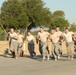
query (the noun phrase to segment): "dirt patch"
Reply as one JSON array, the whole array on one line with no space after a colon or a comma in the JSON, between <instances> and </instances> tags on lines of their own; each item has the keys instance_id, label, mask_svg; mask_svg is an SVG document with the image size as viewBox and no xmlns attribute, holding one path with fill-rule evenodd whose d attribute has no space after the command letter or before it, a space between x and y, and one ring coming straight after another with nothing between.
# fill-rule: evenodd
<instances>
[{"instance_id":1,"label":"dirt patch","mask_svg":"<svg viewBox=\"0 0 76 75\"><path fill-rule=\"evenodd\" d=\"M6 48L9 48L9 42L7 41L0 41L0 53L2 54ZM25 53L25 54L29 54L28 50L27 46L28 47L27 43L24 43L23 46L22 50L23 49ZM66 54L67 53L65 41L64 43L63 41L62 46L62 50L63 54ZM37 44L35 44L35 51L37 54L41 54L39 52L39 45ZM48 42L48 45L50 53L51 55L52 49L52 43L50 42ZM74 46L72 49L72 50L74 54Z\"/></svg>"}]
</instances>

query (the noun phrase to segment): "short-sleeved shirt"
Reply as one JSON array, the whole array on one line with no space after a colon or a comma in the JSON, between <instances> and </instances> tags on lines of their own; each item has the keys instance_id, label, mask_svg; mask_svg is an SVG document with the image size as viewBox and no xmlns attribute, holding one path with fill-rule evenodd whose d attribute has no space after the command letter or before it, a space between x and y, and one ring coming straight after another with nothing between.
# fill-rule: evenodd
<instances>
[{"instance_id":1,"label":"short-sleeved shirt","mask_svg":"<svg viewBox=\"0 0 76 75\"><path fill-rule=\"evenodd\" d=\"M23 43L23 40L24 36L23 35L19 35L18 38L18 43Z\"/></svg>"},{"instance_id":2,"label":"short-sleeved shirt","mask_svg":"<svg viewBox=\"0 0 76 75\"><path fill-rule=\"evenodd\" d=\"M14 33L10 33L10 39L14 37L17 37L17 35L14 31ZM11 41L18 41L16 39L12 39Z\"/></svg>"},{"instance_id":3,"label":"short-sleeved shirt","mask_svg":"<svg viewBox=\"0 0 76 75\"><path fill-rule=\"evenodd\" d=\"M58 37L59 37L63 34L61 33L63 32L59 31L57 32L56 32Z\"/></svg>"},{"instance_id":4,"label":"short-sleeved shirt","mask_svg":"<svg viewBox=\"0 0 76 75\"><path fill-rule=\"evenodd\" d=\"M39 39L40 37L41 42L47 42L47 38L49 34L48 32L41 32L43 33L39 32L38 35Z\"/></svg>"},{"instance_id":5,"label":"short-sleeved shirt","mask_svg":"<svg viewBox=\"0 0 76 75\"><path fill-rule=\"evenodd\" d=\"M28 36L27 37L28 42L30 42L30 41L35 39L36 38L32 35Z\"/></svg>"},{"instance_id":6,"label":"short-sleeved shirt","mask_svg":"<svg viewBox=\"0 0 76 75\"><path fill-rule=\"evenodd\" d=\"M69 33L65 33L62 35L66 38L66 42L72 42L72 37L74 33L72 32L67 32Z\"/></svg>"},{"instance_id":7,"label":"short-sleeved shirt","mask_svg":"<svg viewBox=\"0 0 76 75\"><path fill-rule=\"evenodd\" d=\"M56 32L53 34L52 34L51 38L53 43L58 43L59 39L59 38Z\"/></svg>"}]
</instances>

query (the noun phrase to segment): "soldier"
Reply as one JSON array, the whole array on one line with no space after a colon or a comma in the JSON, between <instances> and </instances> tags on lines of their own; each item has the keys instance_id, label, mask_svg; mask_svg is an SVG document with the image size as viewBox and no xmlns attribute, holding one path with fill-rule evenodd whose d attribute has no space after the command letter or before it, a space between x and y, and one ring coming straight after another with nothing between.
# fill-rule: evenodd
<instances>
[{"instance_id":1,"label":"soldier","mask_svg":"<svg viewBox=\"0 0 76 75\"><path fill-rule=\"evenodd\" d=\"M28 35L26 38L28 42L28 49L31 57L37 56L36 55L36 51L35 53L34 49L35 37L32 35L30 31L29 30Z\"/></svg>"},{"instance_id":2,"label":"soldier","mask_svg":"<svg viewBox=\"0 0 76 75\"><path fill-rule=\"evenodd\" d=\"M74 42L74 50L76 53L76 32L74 32L73 40Z\"/></svg>"},{"instance_id":3,"label":"soldier","mask_svg":"<svg viewBox=\"0 0 76 75\"><path fill-rule=\"evenodd\" d=\"M41 26L40 31L38 34L38 38L40 42L41 47L42 49L43 61L46 59L46 55L48 60L49 60L49 55L47 47L48 47L48 39L47 39L49 35L49 33L43 30L45 29L42 27Z\"/></svg>"},{"instance_id":4,"label":"soldier","mask_svg":"<svg viewBox=\"0 0 76 75\"><path fill-rule=\"evenodd\" d=\"M73 59L73 55L72 50L71 50L74 43L73 42L72 37L73 39L73 34L75 33L71 32L70 32L68 28L66 28L64 34L63 35L65 38L67 50L68 55L68 59L74 60Z\"/></svg>"},{"instance_id":5,"label":"soldier","mask_svg":"<svg viewBox=\"0 0 76 75\"><path fill-rule=\"evenodd\" d=\"M59 46L60 46L59 51L60 55L62 55L62 48L61 50L62 45L62 41L63 39L61 30L60 32L60 27L58 25L56 28L57 37L61 40L58 41L60 41Z\"/></svg>"},{"instance_id":6,"label":"soldier","mask_svg":"<svg viewBox=\"0 0 76 75\"><path fill-rule=\"evenodd\" d=\"M10 35L9 33L11 44L10 45L10 49L13 55L13 58L16 58L17 60L18 56L18 50L17 52L18 48L18 38L16 33L15 33L13 28L10 29Z\"/></svg>"},{"instance_id":7,"label":"soldier","mask_svg":"<svg viewBox=\"0 0 76 75\"><path fill-rule=\"evenodd\" d=\"M56 61L58 59L60 59L59 48L60 48L59 43L59 38L56 32L55 28L54 27L51 31L52 35L51 34L50 38L52 42L52 53L55 60Z\"/></svg>"},{"instance_id":8,"label":"soldier","mask_svg":"<svg viewBox=\"0 0 76 75\"><path fill-rule=\"evenodd\" d=\"M18 37L18 54L21 58L23 55L23 50L22 49L24 36L20 34L20 30L16 30L18 31L16 32Z\"/></svg>"}]
</instances>

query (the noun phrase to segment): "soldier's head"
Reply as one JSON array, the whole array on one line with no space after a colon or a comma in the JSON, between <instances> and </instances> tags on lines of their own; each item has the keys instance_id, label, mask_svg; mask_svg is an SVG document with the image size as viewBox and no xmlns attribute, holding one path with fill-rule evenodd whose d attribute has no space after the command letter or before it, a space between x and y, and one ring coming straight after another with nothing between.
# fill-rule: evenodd
<instances>
[{"instance_id":1,"label":"soldier's head","mask_svg":"<svg viewBox=\"0 0 76 75\"><path fill-rule=\"evenodd\" d=\"M14 33L14 29L12 27L10 30L11 33Z\"/></svg>"},{"instance_id":2,"label":"soldier's head","mask_svg":"<svg viewBox=\"0 0 76 75\"><path fill-rule=\"evenodd\" d=\"M30 36L31 34L30 30L29 32L28 30L27 35Z\"/></svg>"},{"instance_id":3,"label":"soldier's head","mask_svg":"<svg viewBox=\"0 0 76 75\"><path fill-rule=\"evenodd\" d=\"M17 30L16 34L17 32L18 36L20 34L20 30Z\"/></svg>"},{"instance_id":4,"label":"soldier's head","mask_svg":"<svg viewBox=\"0 0 76 75\"><path fill-rule=\"evenodd\" d=\"M69 29L67 27L65 30L65 33L68 33L69 31Z\"/></svg>"},{"instance_id":5,"label":"soldier's head","mask_svg":"<svg viewBox=\"0 0 76 75\"><path fill-rule=\"evenodd\" d=\"M56 29L54 28L52 28L51 32L53 35L56 31Z\"/></svg>"},{"instance_id":6,"label":"soldier's head","mask_svg":"<svg viewBox=\"0 0 76 75\"><path fill-rule=\"evenodd\" d=\"M44 28L42 27L40 27L40 31L41 33L44 32Z\"/></svg>"},{"instance_id":7,"label":"soldier's head","mask_svg":"<svg viewBox=\"0 0 76 75\"><path fill-rule=\"evenodd\" d=\"M60 27L58 26L56 26L56 31L59 31L60 29Z\"/></svg>"}]
</instances>

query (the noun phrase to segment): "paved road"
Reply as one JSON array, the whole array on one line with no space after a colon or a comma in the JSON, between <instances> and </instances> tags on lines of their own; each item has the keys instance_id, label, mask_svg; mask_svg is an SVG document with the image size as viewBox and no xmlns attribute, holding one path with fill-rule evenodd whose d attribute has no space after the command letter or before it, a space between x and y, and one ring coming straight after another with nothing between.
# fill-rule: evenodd
<instances>
[{"instance_id":1,"label":"paved road","mask_svg":"<svg viewBox=\"0 0 76 75\"><path fill-rule=\"evenodd\" d=\"M67 58L66 57L62 57L61 60L55 61L52 60L41 62L41 58L39 57L38 57L35 59L31 59L27 56L17 59L15 59L8 57L0 57L0 75L76 75L76 57L73 61L67 60Z\"/></svg>"}]
</instances>

